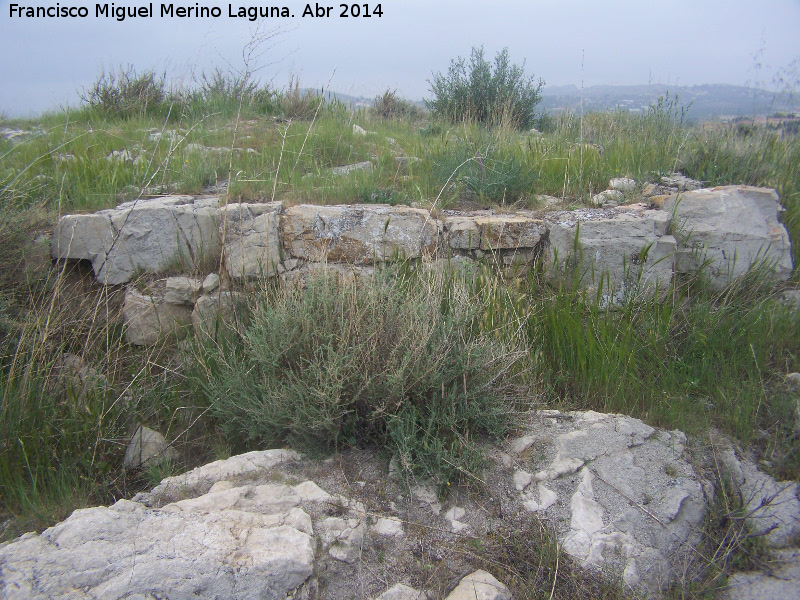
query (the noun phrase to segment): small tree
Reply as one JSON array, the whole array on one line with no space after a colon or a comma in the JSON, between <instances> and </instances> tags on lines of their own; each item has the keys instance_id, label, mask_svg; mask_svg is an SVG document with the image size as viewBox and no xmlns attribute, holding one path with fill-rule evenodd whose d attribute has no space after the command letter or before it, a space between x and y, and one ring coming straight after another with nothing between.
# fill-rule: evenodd
<instances>
[{"instance_id":1,"label":"small tree","mask_svg":"<svg viewBox=\"0 0 800 600\"><path fill-rule=\"evenodd\" d=\"M520 128L530 128L534 120L534 108L541 100L541 90L545 82L524 75L524 65L511 64L507 47L496 54L493 70L491 63L485 59L483 47L473 47L469 61L461 57L451 62L447 75L435 73L429 83L435 99L424 101L433 114L455 122L469 120L492 125L505 124Z\"/></svg>"}]
</instances>

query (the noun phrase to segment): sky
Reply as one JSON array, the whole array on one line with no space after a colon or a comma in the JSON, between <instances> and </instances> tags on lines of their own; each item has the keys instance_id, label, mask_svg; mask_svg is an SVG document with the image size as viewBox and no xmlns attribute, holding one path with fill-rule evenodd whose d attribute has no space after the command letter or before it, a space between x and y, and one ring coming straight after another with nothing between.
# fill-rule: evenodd
<instances>
[{"instance_id":1,"label":"sky","mask_svg":"<svg viewBox=\"0 0 800 600\"><path fill-rule=\"evenodd\" d=\"M321 88L370 98L390 88L415 101L429 96L429 80L434 72L445 72L453 58L469 56L472 46L484 46L488 58L507 46L512 61L525 64L526 73L543 79L547 85L620 85L725 83L770 88L776 76L800 68L800 0L603 0L391 0L380 2L382 16L342 18L340 3L311 3L309 8L333 6L329 17L301 17L308 3L283 0L261 6L286 6L294 17L250 20L229 17L229 4L235 14L240 7L259 6L253 0L183 2L174 6L220 7L220 18L160 17L160 2L153 2L153 17L126 18L122 23L110 17L95 17L95 0L14 0L27 6L87 7L88 18L33 18L10 16L12 2L0 0L0 116L27 116L79 102L79 92L90 86L101 72L129 65L140 71L153 69L187 85L215 67L251 72L262 81L283 89L295 75L304 87ZM148 6L150 2L121 0L115 6ZM378 3L367 4L372 12ZM262 44L250 43L264 37Z\"/></svg>"}]
</instances>

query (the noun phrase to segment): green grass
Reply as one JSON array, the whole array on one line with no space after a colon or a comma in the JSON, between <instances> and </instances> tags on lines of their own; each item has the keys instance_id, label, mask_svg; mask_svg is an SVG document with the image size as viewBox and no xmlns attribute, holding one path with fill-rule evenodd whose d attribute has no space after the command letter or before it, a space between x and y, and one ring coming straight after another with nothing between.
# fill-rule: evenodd
<instances>
[{"instance_id":1,"label":"green grass","mask_svg":"<svg viewBox=\"0 0 800 600\"><path fill-rule=\"evenodd\" d=\"M221 84L173 113L118 115L87 109L1 124L38 132L17 144L0 139L0 514L2 539L61 520L71 509L129 495L151 484L157 473L123 473L121 462L128 436L139 423L153 426L179 445L179 470L220 453L286 443L321 452L353 444L378 446L445 487L448 481L470 480L483 464L476 441L500 435L513 425L512 410L540 406L621 412L699 436L714 427L753 449L778 478L800 477L800 455L793 427L795 398L782 384L785 373L800 370L800 313L792 313L772 299L779 290L744 281L720 293L705 292L699 281L678 281L665 297L609 310L568 287L551 287L537 270L508 272L485 266L474 279L433 279L405 264L394 279L386 273L361 289L324 280L305 291L271 288L252 296L252 320L229 332L221 346L195 344L189 356L169 347L138 351L122 343L116 292L28 259L36 233L52 228L58 214L106 208L156 188L195 195L206 185L230 179L227 199L327 203L384 202L446 208L465 204L536 207L538 194L555 195L579 206L618 175L653 181L676 169L709 183L772 186L779 190L796 260L800 257L800 137L757 127L752 129L689 126L668 99L641 115L610 113L559 116L541 137L508 129L436 122L413 111L409 119L393 114L396 98L385 97L386 111L350 111L336 103L303 108L303 96L268 94L246 102ZM83 395L53 384L53 364L63 351L81 356L104 374L111 387ZM369 159L373 170L333 177L330 168ZM513 532L505 532L486 560L523 544ZM140 161L108 161L109 153L126 150ZM401 167L395 156L418 157L418 161ZM289 120L283 112L290 102L298 113ZM353 133L353 123L370 132L365 137ZM214 150L186 151L191 143ZM534 579L519 579L520 591ZM499 388L504 402L492 399ZM542 570L538 579L554 581Z\"/></svg>"}]
</instances>

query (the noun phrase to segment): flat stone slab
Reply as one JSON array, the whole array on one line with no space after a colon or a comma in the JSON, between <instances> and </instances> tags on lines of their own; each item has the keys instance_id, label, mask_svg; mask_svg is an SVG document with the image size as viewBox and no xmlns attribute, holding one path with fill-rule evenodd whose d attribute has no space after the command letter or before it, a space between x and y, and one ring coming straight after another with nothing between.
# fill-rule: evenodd
<instances>
[{"instance_id":1,"label":"flat stone slab","mask_svg":"<svg viewBox=\"0 0 800 600\"><path fill-rule=\"evenodd\" d=\"M281 261L279 224L282 207L280 202L258 204L246 203L229 204L220 210L220 236L224 243L224 257L226 270L231 277L241 280L275 276L277 270L277 266Z\"/></svg>"},{"instance_id":2,"label":"flat stone slab","mask_svg":"<svg viewBox=\"0 0 800 600\"><path fill-rule=\"evenodd\" d=\"M448 245L452 248L458 250L472 250L479 249L485 251L528 248L535 248L547 233L547 228L542 220L522 215L512 215L456 216L447 217L443 219L444 228L447 233Z\"/></svg>"},{"instance_id":3,"label":"flat stone slab","mask_svg":"<svg viewBox=\"0 0 800 600\"><path fill-rule=\"evenodd\" d=\"M314 262L339 262L357 265L366 265L403 258L411 259L434 254L439 240L440 223L432 218L428 210L380 205L354 205L332 206L298 205L286 209L282 217L284 250L292 257Z\"/></svg>"},{"instance_id":4,"label":"flat stone slab","mask_svg":"<svg viewBox=\"0 0 800 600\"><path fill-rule=\"evenodd\" d=\"M178 266L195 267L206 261L219 260L220 244L218 228L219 202L217 197L168 196L160 198L122 203L115 208L84 215L65 215L58 221L51 243L51 256L60 259L79 259L91 261L96 278L104 284L121 284L129 281L140 272L158 272Z\"/></svg>"}]
</instances>

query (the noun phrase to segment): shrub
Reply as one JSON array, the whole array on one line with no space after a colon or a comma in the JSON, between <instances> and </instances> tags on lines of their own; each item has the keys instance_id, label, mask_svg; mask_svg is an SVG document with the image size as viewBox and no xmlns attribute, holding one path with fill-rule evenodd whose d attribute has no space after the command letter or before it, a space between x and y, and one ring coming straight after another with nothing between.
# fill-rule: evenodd
<instances>
[{"instance_id":1,"label":"shrub","mask_svg":"<svg viewBox=\"0 0 800 600\"><path fill-rule=\"evenodd\" d=\"M262 87L246 73L242 75L229 74L216 67L210 74L203 73L197 89L192 98L215 110L235 109L240 106L245 107L260 113L271 113L275 107L275 93L266 87Z\"/></svg>"},{"instance_id":2,"label":"shrub","mask_svg":"<svg viewBox=\"0 0 800 600\"><path fill-rule=\"evenodd\" d=\"M281 97L280 104L285 118L295 120L305 120L312 119L318 111L324 101L323 97L314 93L310 90L300 90L300 79L293 76L290 81L288 88Z\"/></svg>"},{"instance_id":3,"label":"shrub","mask_svg":"<svg viewBox=\"0 0 800 600\"><path fill-rule=\"evenodd\" d=\"M392 91L387 89L384 93L375 97L372 107L372 112L379 117L387 119L417 119L422 117L423 111L417 106L411 102L402 98L398 97L396 90Z\"/></svg>"},{"instance_id":4,"label":"shrub","mask_svg":"<svg viewBox=\"0 0 800 600\"><path fill-rule=\"evenodd\" d=\"M499 435L505 431L508 408L499 386L516 356L508 347L477 331L476 321L481 305L461 286L433 276L397 275L392 271L376 274L368 282L344 283L329 275L310 281L305 290L283 288L271 299L265 296L255 308L250 326L220 346L209 346L198 363L207 365L207 380L203 386L227 440L270 448L286 444L316 451L351 445L379 445L397 457L401 469L425 474L443 485L481 466L481 456L473 442L478 433Z\"/></svg>"},{"instance_id":5,"label":"shrub","mask_svg":"<svg viewBox=\"0 0 800 600\"><path fill-rule=\"evenodd\" d=\"M435 99L426 101L427 107L437 116L456 122L465 120L494 125L501 124L524 129L531 128L534 118L533 108L540 102L543 81L525 76L524 65L511 64L507 47L495 56L494 67L485 59L483 48L473 47L469 63L461 57L451 62L447 75L435 73L429 82Z\"/></svg>"},{"instance_id":6,"label":"shrub","mask_svg":"<svg viewBox=\"0 0 800 600\"><path fill-rule=\"evenodd\" d=\"M138 74L133 67L129 66L118 73L112 70L108 73L103 72L89 89L81 93L81 100L92 109L108 117L124 118L165 113L174 98L170 98L166 88L166 73L158 75L152 70Z\"/></svg>"},{"instance_id":7,"label":"shrub","mask_svg":"<svg viewBox=\"0 0 800 600\"><path fill-rule=\"evenodd\" d=\"M430 158L434 176L439 188L449 181L461 184L468 194L481 200L503 204L517 201L526 193L531 193L536 179L536 174L520 160L506 147L496 144L476 148L467 142L449 146Z\"/></svg>"}]
</instances>

